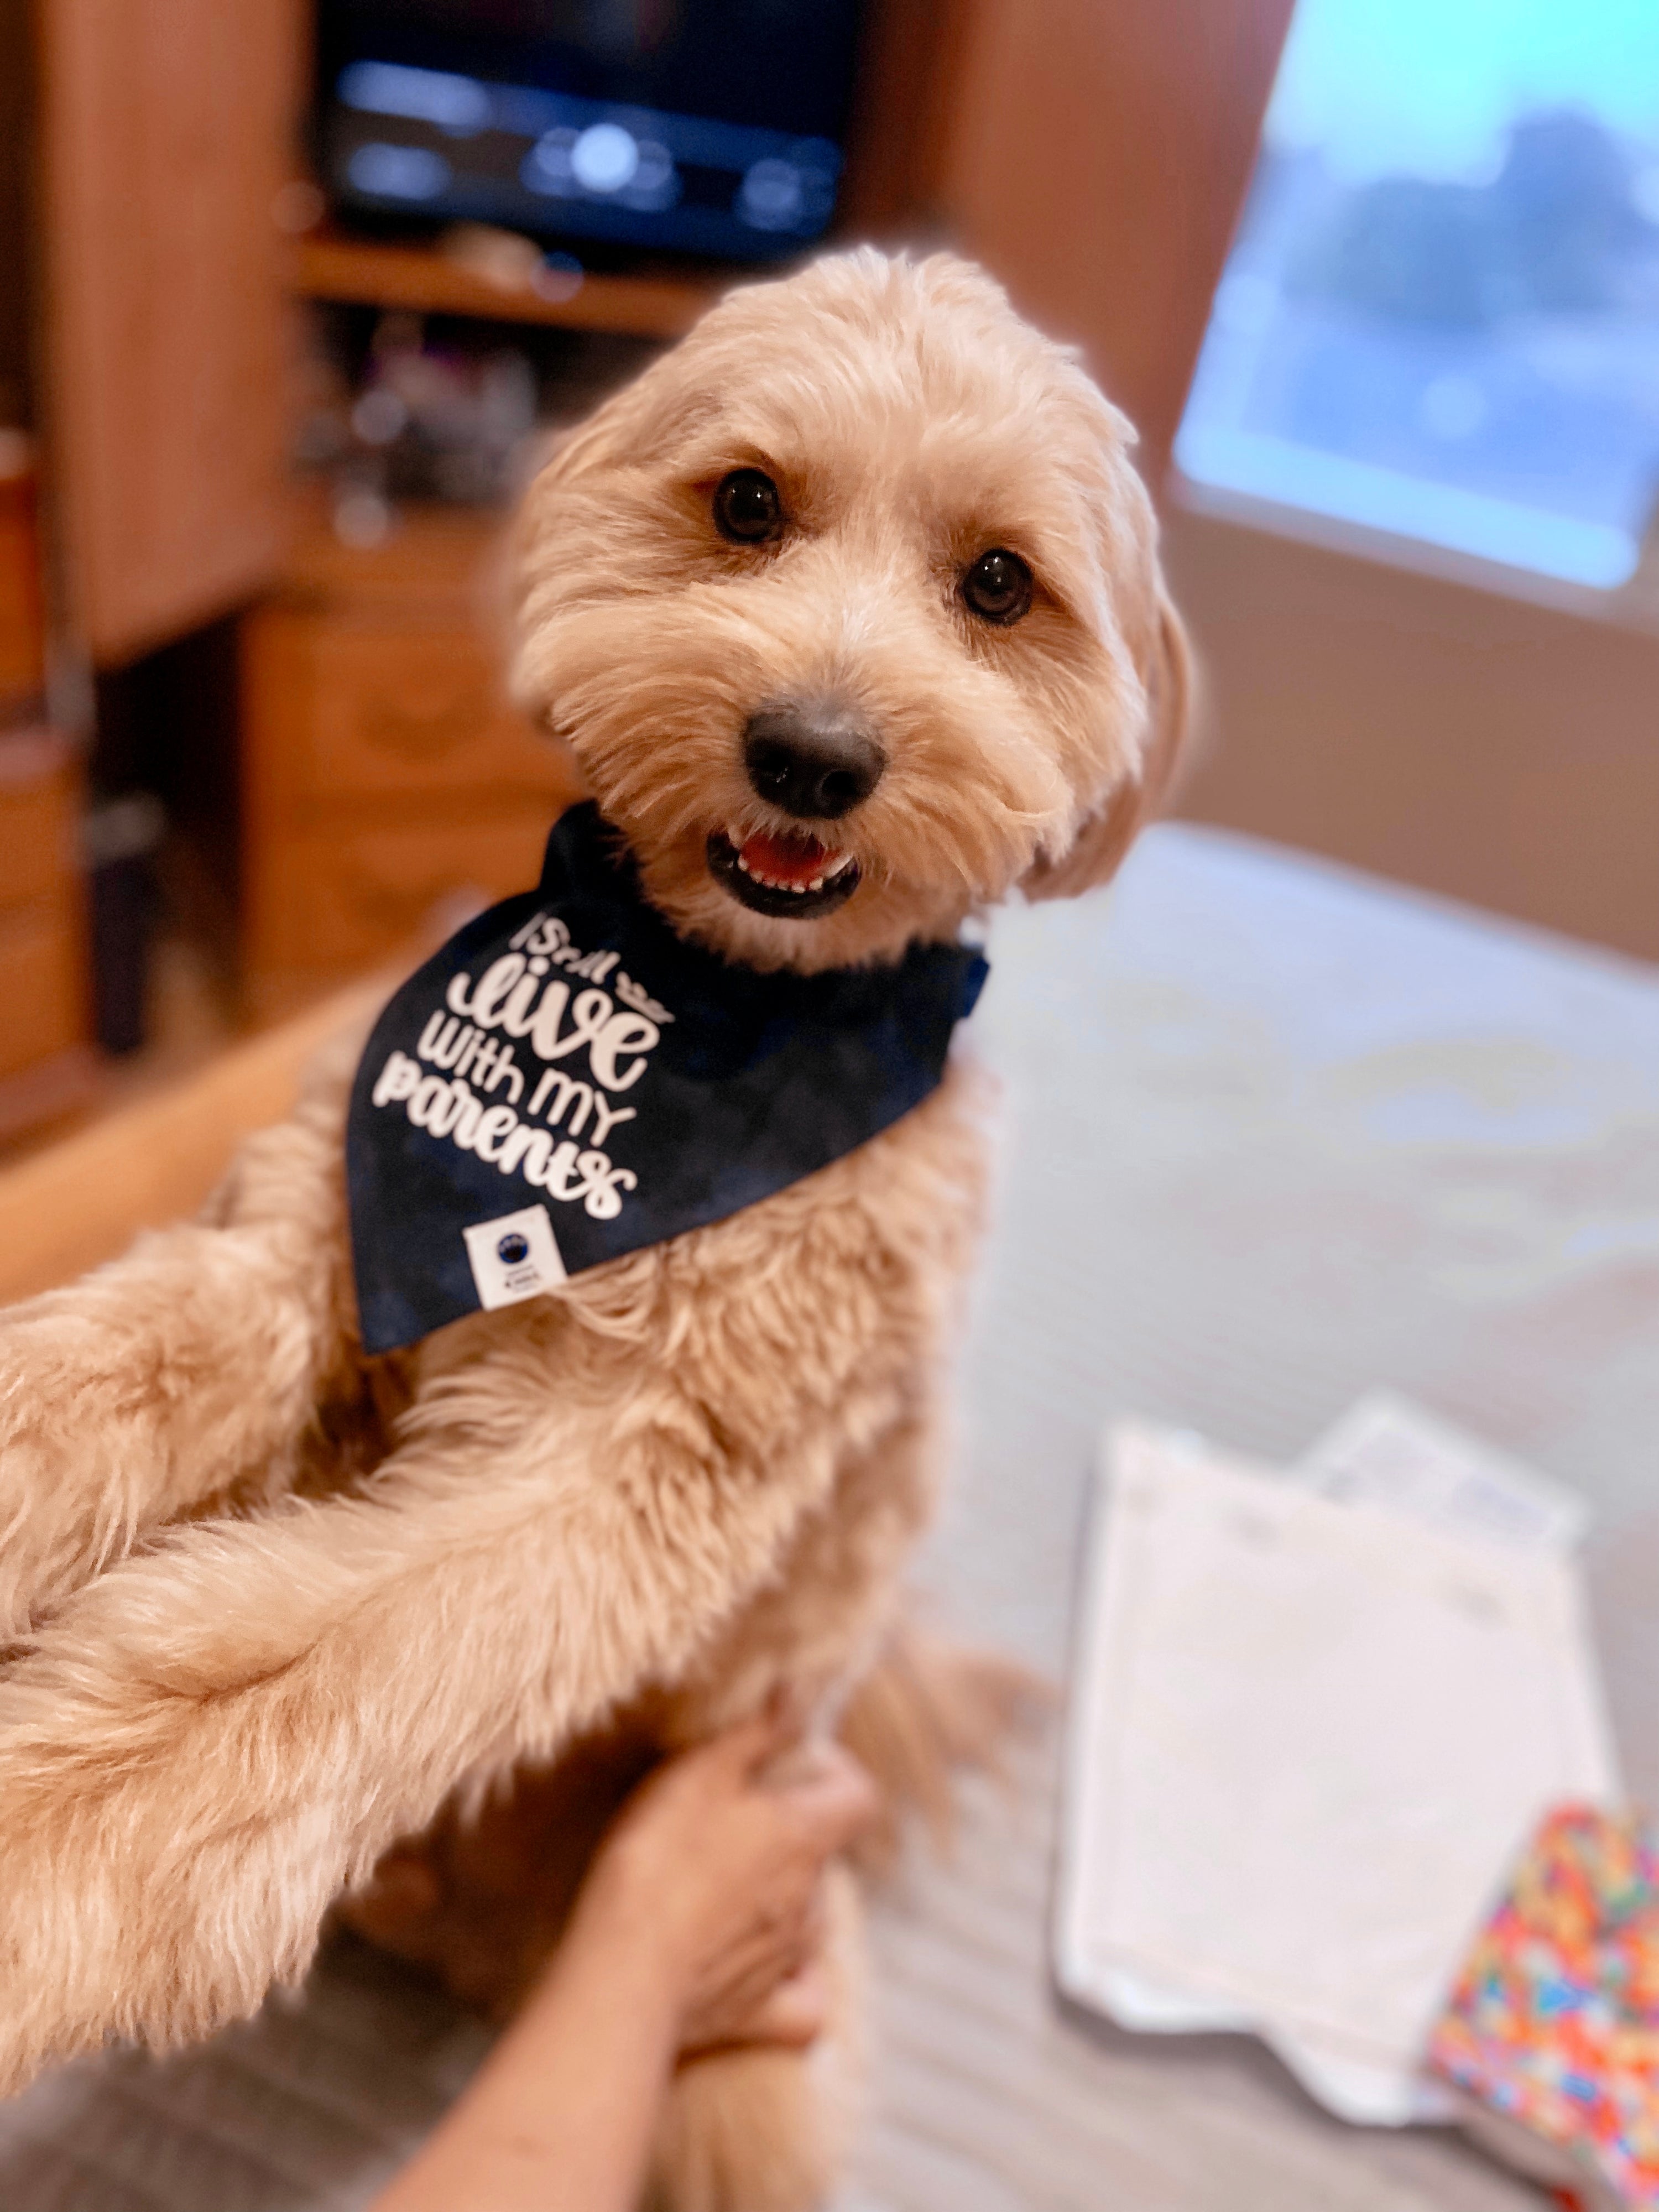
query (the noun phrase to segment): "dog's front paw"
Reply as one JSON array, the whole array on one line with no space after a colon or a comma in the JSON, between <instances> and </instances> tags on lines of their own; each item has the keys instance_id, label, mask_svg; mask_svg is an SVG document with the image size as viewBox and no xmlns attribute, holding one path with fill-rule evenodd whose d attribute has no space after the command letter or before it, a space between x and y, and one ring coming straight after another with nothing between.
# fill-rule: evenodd
<instances>
[{"instance_id":1,"label":"dog's front paw","mask_svg":"<svg viewBox=\"0 0 1659 2212\"><path fill-rule=\"evenodd\" d=\"M143 1333L142 1310L112 1315L94 1281L0 1315L0 1642L20 1637L131 1547L140 1531L175 1510L198 1488L177 1431L179 1409L207 1395L204 1383L179 1370ZM205 1418L187 1411L186 1425L198 1427L203 1456L211 1441Z\"/></svg>"},{"instance_id":2,"label":"dog's front paw","mask_svg":"<svg viewBox=\"0 0 1659 2212\"><path fill-rule=\"evenodd\" d=\"M0 2096L15 2093L48 2061L95 2048L110 2034L120 2033L145 1966L137 1933L145 1916L134 1912L90 1820L76 1820L70 1805L50 1807L40 1788L20 1790L0 1753L0 1865L5 1871L0 1891Z\"/></svg>"},{"instance_id":3,"label":"dog's front paw","mask_svg":"<svg viewBox=\"0 0 1659 2212\"><path fill-rule=\"evenodd\" d=\"M70 1316L26 1311L0 1328L0 1641L16 1638L90 1577L129 1540L135 1516L131 1471L141 1449L146 1378L112 1373L87 1328Z\"/></svg>"},{"instance_id":4,"label":"dog's front paw","mask_svg":"<svg viewBox=\"0 0 1659 2212\"><path fill-rule=\"evenodd\" d=\"M16 1637L152 1530L255 1474L269 1489L282 1488L315 1409L319 1366L334 1318L334 1248L319 1245L313 1224L283 1222L222 1228L191 1223L144 1236L126 1256L79 1282L0 1314L0 1638Z\"/></svg>"},{"instance_id":5,"label":"dog's front paw","mask_svg":"<svg viewBox=\"0 0 1659 2212\"><path fill-rule=\"evenodd\" d=\"M273 1774L260 1774L258 1747L215 1729L212 1710L196 1700L105 1681L85 1695L26 1660L0 1689L0 2096L16 2090L45 2064L122 2038L162 2048L199 2038L258 2008L271 1984L304 1972L338 1867L331 1824L316 1804L282 1799Z\"/></svg>"}]
</instances>

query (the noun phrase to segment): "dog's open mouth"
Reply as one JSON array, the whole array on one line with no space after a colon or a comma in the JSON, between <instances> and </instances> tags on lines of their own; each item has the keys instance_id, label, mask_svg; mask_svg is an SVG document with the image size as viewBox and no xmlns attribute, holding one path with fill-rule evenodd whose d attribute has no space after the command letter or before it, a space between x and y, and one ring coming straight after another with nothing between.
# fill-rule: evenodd
<instances>
[{"instance_id":1,"label":"dog's open mouth","mask_svg":"<svg viewBox=\"0 0 1659 2212\"><path fill-rule=\"evenodd\" d=\"M712 832L707 842L708 865L716 881L738 902L762 915L794 919L816 918L843 904L858 887L861 871L854 854L836 852L805 833L764 832L750 836L739 844L723 830Z\"/></svg>"}]
</instances>

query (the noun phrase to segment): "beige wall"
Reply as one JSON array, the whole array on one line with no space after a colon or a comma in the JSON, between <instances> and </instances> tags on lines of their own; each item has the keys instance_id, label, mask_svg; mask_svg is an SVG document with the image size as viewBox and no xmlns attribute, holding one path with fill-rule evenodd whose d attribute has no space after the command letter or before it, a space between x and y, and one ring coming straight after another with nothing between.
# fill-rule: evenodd
<instances>
[{"instance_id":1,"label":"beige wall","mask_svg":"<svg viewBox=\"0 0 1659 2212\"><path fill-rule=\"evenodd\" d=\"M1282 841L1651 959L1659 959L1659 636L1293 541L1223 520L1175 511L1166 524L1170 570L1206 671L1207 742L1178 805L1182 813Z\"/></svg>"},{"instance_id":2,"label":"beige wall","mask_svg":"<svg viewBox=\"0 0 1659 2212\"><path fill-rule=\"evenodd\" d=\"M1143 469L1152 483L1161 480L1239 204L1254 162L1256 135L1291 11L1291 0L963 0L933 191L938 210L962 245L1007 283L1017 306L1058 337L1081 344L1093 373L1141 430Z\"/></svg>"}]
</instances>

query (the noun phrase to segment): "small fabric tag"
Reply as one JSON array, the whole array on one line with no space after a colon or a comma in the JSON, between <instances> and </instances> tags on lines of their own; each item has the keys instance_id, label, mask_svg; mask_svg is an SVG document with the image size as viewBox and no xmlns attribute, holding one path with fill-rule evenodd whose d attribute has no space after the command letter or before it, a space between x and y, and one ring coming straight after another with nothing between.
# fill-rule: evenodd
<instances>
[{"instance_id":1,"label":"small fabric tag","mask_svg":"<svg viewBox=\"0 0 1659 2212\"><path fill-rule=\"evenodd\" d=\"M811 975L750 970L680 939L644 898L627 848L589 803L568 810L552 830L540 885L492 908L458 933L398 990L380 1015L356 1073L346 1145L352 1248L362 1342L370 1353L398 1348L464 1315L530 1298L589 1267L730 1216L852 1152L921 1103L940 1082L955 1024L972 1009L988 969L979 951L961 945L914 945L894 964Z\"/></svg>"},{"instance_id":2,"label":"small fabric tag","mask_svg":"<svg viewBox=\"0 0 1659 2212\"><path fill-rule=\"evenodd\" d=\"M482 1309L489 1310L520 1302L564 1281L566 1273L545 1206L538 1205L464 1228L462 1231Z\"/></svg>"}]
</instances>

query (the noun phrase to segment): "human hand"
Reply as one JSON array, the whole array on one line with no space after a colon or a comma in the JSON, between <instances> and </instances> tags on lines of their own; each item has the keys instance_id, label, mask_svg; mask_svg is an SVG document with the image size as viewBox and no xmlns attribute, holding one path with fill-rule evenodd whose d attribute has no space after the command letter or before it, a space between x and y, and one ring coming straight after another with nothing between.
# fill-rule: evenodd
<instances>
[{"instance_id":1,"label":"human hand","mask_svg":"<svg viewBox=\"0 0 1659 2212\"><path fill-rule=\"evenodd\" d=\"M673 2003L680 2054L734 2042L811 2043L823 2026L826 1998L815 1966L823 1936L822 1875L825 1863L874 1818L878 1794L865 1771L837 1746L796 1749L796 1728L787 1719L769 1714L667 1762L630 1799L592 1863L568 1941L653 1945Z\"/></svg>"}]
</instances>

